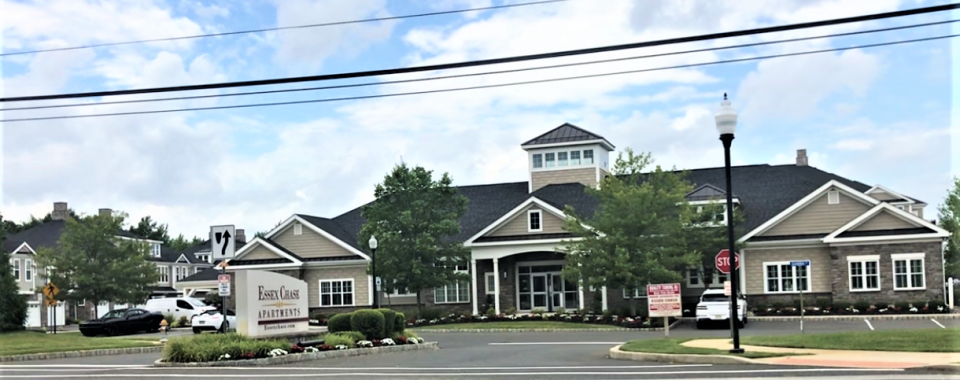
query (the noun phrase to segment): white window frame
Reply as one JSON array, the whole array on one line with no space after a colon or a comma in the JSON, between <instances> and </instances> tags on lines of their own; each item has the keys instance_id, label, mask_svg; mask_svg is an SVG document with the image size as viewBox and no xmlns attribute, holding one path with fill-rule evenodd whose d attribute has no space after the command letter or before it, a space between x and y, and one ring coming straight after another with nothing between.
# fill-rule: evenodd
<instances>
[{"instance_id":1,"label":"white window frame","mask_svg":"<svg viewBox=\"0 0 960 380\"><path fill-rule=\"evenodd\" d=\"M641 286L643 287L639 287L635 290L636 298L647 298L646 290L646 286ZM623 298L625 299L629 299L630 297L628 296L627 289L622 289Z\"/></svg>"},{"instance_id":2,"label":"white window frame","mask_svg":"<svg viewBox=\"0 0 960 380\"><path fill-rule=\"evenodd\" d=\"M495 293L494 289L496 273L492 272L486 272L485 275L485 283L484 281L485 289L485 294L490 295L494 295Z\"/></svg>"},{"instance_id":3,"label":"white window frame","mask_svg":"<svg viewBox=\"0 0 960 380\"><path fill-rule=\"evenodd\" d=\"M21 260L16 258L11 258L10 260L13 273L14 276L18 282L23 280L22 279Z\"/></svg>"},{"instance_id":4,"label":"white window frame","mask_svg":"<svg viewBox=\"0 0 960 380\"><path fill-rule=\"evenodd\" d=\"M569 151L561 151L557 152L557 167L564 167L569 166Z\"/></svg>"},{"instance_id":5,"label":"white window frame","mask_svg":"<svg viewBox=\"0 0 960 380\"><path fill-rule=\"evenodd\" d=\"M302 235L303 231L303 225L300 223L295 223L293 227L294 231L294 235Z\"/></svg>"},{"instance_id":6,"label":"white window frame","mask_svg":"<svg viewBox=\"0 0 960 380\"><path fill-rule=\"evenodd\" d=\"M686 286L689 288L703 288L704 286L703 276L700 269L696 268L688 268L685 274ZM693 284L691 280L695 279L697 280L698 284ZM694 272L697 276L693 276Z\"/></svg>"},{"instance_id":7,"label":"white window frame","mask_svg":"<svg viewBox=\"0 0 960 380\"><path fill-rule=\"evenodd\" d=\"M85 307L85 299L82 299L78 301L77 304L78 307Z\"/></svg>"},{"instance_id":8,"label":"white window frame","mask_svg":"<svg viewBox=\"0 0 960 380\"><path fill-rule=\"evenodd\" d=\"M713 274L711 278L711 282L710 286L716 286L721 287L723 286L725 281L729 281L731 275L727 273L722 273L718 270L714 270ZM725 280L721 281L719 280L720 276L725 276L726 278Z\"/></svg>"},{"instance_id":9,"label":"white window frame","mask_svg":"<svg viewBox=\"0 0 960 380\"><path fill-rule=\"evenodd\" d=\"M153 243L151 247L151 252L154 257L160 257L161 253L160 244L158 243Z\"/></svg>"},{"instance_id":10,"label":"white window frame","mask_svg":"<svg viewBox=\"0 0 960 380\"><path fill-rule=\"evenodd\" d=\"M581 151L579 150L574 150L569 152L570 167L571 166L581 166ZM576 158L573 157L576 156Z\"/></svg>"},{"instance_id":11,"label":"white window frame","mask_svg":"<svg viewBox=\"0 0 960 380\"><path fill-rule=\"evenodd\" d=\"M544 153L544 168L553 168L557 167L557 163L556 158L557 155L556 152L547 152L549 153Z\"/></svg>"},{"instance_id":12,"label":"white window frame","mask_svg":"<svg viewBox=\"0 0 960 380\"><path fill-rule=\"evenodd\" d=\"M595 163L595 159L594 150L592 149L583 149L582 159L583 165L592 165ZM589 152L589 162L587 162L587 152Z\"/></svg>"},{"instance_id":13,"label":"white window frame","mask_svg":"<svg viewBox=\"0 0 960 380\"><path fill-rule=\"evenodd\" d=\"M882 289L882 285L880 273L880 255L857 255L855 256L847 256L848 266L848 287L850 292L870 292L879 291ZM861 275L857 275L862 278L863 288L859 289L853 288L854 276L852 269L854 263L859 263L861 268ZM877 272L875 275L867 275L867 263L871 262L876 264ZM875 276L877 286L873 288L868 287L869 282L867 277L872 277Z\"/></svg>"},{"instance_id":14,"label":"white window frame","mask_svg":"<svg viewBox=\"0 0 960 380\"><path fill-rule=\"evenodd\" d=\"M925 264L925 253L906 253L904 254L892 254L891 257L893 277L893 286L895 291L903 291L926 290ZM904 261L906 272L904 275L906 276L906 287L901 287L897 286L897 278L896 265L898 261ZM915 274L912 270L911 262L916 260L920 261L920 273L922 286L918 287L914 287L912 284L912 277Z\"/></svg>"},{"instance_id":15,"label":"white window frame","mask_svg":"<svg viewBox=\"0 0 960 380\"><path fill-rule=\"evenodd\" d=\"M169 283L170 281L168 266L158 266L158 270L159 276L158 283L165 284Z\"/></svg>"},{"instance_id":16,"label":"white window frame","mask_svg":"<svg viewBox=\"0 0 960 380\"><path fill-rule=\"evenodd\" d=\"M532 160L531 164L533 169L539 169L544 167L543 154L541 153L535 153L537 154L533 154L531 160ZM538 158L539 160L539 167L538 164Z\"/></svg>"},{"instance_id":17,"label":"white window frame","mask_svg":"<svg viewBox=\"0 0 960 380\"><path fill-rule=\"evenodd\" d=\"M32 267L33 263L31 259L24 259L23 274L24 272L24 281L32 281L33 279L33 274Z\"/></svg>"},{"instance_id":18,"label":"white window frame","mask_svg":"<svg viewBox=\"0 0 960 380\"><path fill-rule=\"evenodd\" d=\"M764 294L796 294L800 293L798 284L799 284L797 273L799 267L790 266L790 261L780 261L776 262L763 262L762 265L764 282L763 283ZM784 277L781 277L781 266L785 266L783 265L791 267L791 277L793 284L793 290L787 291L782 290L783 286L782 286ZM769 279L768 267L776 264L777 268L778 291L771 291L769 288ZM810 278L813 266L812 264L806 267L805 288L808 293L812 291ZM807 259L798 259L802 261Z\"/></svg>"},{"instance_id":19,"label":"white window frame","mask_svg":"<svg viewBox=\"0 0 960 380\"><path fill-rule=\"evenodd\" d=\"M543 215L542 210L527 210L527 220L528 232L543 232ZM531 218L533 214L538 214L538 220L539 228L535 229L532 227L532 223Z\"/></svg>"},{"instance_id":20,"label":"white window frame","mask_svg":"<svg viewBox=\"0 0 960 380\"><path fill-rule=\"evenodd\" d=\"M840 203L840 201L839 190L835 189L831 189L827 191L828 204L831 205L835 205Z\"/></svg>"},{"instance_id":21,"label":"white window frame","mask_svg":"<svg viewBox=\"0 0 960 380\"><path fill-rule=\"evenodd\" d=\"M452 284L448 284L434 289L434 304L447 304L470 303L471 301L470 281L467 280L462 282L455 282ZM451 301L446 297L448 288L452 286L456 288L457 300ZM458 265L454 266L454 272L459 273L469 273L468 268L465 264L463 265ZM466 300L460 299L460 287L461 285L465 286L468 290L466 293ZM441 302L437 301L437 291L442 291L444 295L444 300ZM463 266L463 270L459 268Z\"/></svg>"},{"instance_id":22,"label":"white window frame","mask_svg":"<svg viewBox=\"0 0 960 380\"><path fill-rule=\"evenodd\" d=\"M345 279L322 279L318 281L318 303L319 307L344 307L355 306L356 302L356 296L357 292L355 279L347 278ZM331 291L329 291L331 304L327 305L323 304L323 290L322 284L326 282L331 283L330 286ZM334 294L341 294L341 305L335 305L332 304ZM341 291L336 293L332 291L333 287L332 282L341 282ZM351 291L347 292L343 291L343 282L351 282ZM350 294L352 303L348 304L342 302L344 294Z\"/></svg>"}]
</instances>

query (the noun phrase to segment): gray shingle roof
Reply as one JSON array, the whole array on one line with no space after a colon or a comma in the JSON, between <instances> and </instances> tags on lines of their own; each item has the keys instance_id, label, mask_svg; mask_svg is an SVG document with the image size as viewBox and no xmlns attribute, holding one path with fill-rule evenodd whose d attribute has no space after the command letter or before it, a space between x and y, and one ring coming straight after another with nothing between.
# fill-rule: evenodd
<instances>
[{"instance_id":1,"label":"gray shingle roof","mask_svg":"<svg viewBox=\"0 0 960 380\"><path fill-rule=\"evenodd\" d=\"M217 281L218 277L220 271L214 268L206 268L194 274L177 281L179 283L188 282L211 281Z\"/></svg>"},{"instance_id":2,"label":"gray shingle roof","mask_svg":"<svg viewBox=\"0 0 960 380\"><path fill-rule=\"evenodd\" d=\"M565 123L558 127L532 139L520 145L523 146L529 146L570 142L597 140L606 140L601 136L583 129L569 123Z\"/></svg>"}]
</instances>

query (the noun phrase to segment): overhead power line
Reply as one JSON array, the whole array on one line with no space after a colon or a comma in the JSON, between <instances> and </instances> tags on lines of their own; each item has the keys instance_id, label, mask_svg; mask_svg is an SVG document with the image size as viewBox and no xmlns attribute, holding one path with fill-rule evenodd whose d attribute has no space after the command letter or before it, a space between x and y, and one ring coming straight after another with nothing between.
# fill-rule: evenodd
<instances>
[{"instance_id":1,"label":"overhead power line","mask_svg":"<svg viewBox=\"0 0 960 380\"><path fill-rule=\"evenodd\" d=\"M851 32L830 34L806 37L725 46L681 51L599 60L542 66L495 71L402 80L371 82L352 84L258 91L220 94L175 97L89 103L78 103L8 108L2 108L0 111L19 111L45 109L109 105L184 100L225 97L259 95L281 93L351 88L418 82L510 73L567 67L660 57L750 47L846 36L875 33L954 23L960 21L960 19L948 20Z\"/></svg>"},{"instance_id":2,"label":"overhead power line","mask_svg":"<svg viewBox=\"0 0 960 380\"><path fill-rule=\"evenodd\" d=\"M443 11L406 15L343 21L300 25L236 31L196 35L117 42L68 47L5 53L0 53L0 57L7 56L31 54L92 48L132 44L181 40L193 39L255 33L284 30L322 27L351 24L374 22L423 17L491 10L516 7L571 1L572 0L545 0L530 2L464 9L457 10Z\"/></svg>"},{"instance_id":3,"label":"overhead power line","mask_svg":"<svg viewBox=\"0 0 960 380\"><path fill-rule=\"evenodd\" d=\"M354 78L419 72L517 62L615 51L699 41L801 29L906 16L951 10L960 8L960 3L951 4L828 20L718 33L651 41L564 51L511 57L411 67L297 77L178 86L78 93L58 94L0 98L0 102L43 100L126 95L181 91L200 90L267 85Z\"/></svg>"},{"instance_id":4,"label":"overhead power line","mask_svg":"<svg viewBox=\"0 0 960 380\"><path fill-rule=\"evenodd\" d=\"M855 49L878 47L943 39L956 37L960 34L953 34L940 36L837 48L825 49L802 52L781 54L735 59L654 68L585 75L488 85L399 93L331 98L267 103L175 109L95 114L9 119L2 119L0 122L15 122L82 118L116 116L214 110L274 106L372 99L471 90L533 84L619 75L684 68L743 62L776 58L806 55Z\"/></svg>"}]
</instances>

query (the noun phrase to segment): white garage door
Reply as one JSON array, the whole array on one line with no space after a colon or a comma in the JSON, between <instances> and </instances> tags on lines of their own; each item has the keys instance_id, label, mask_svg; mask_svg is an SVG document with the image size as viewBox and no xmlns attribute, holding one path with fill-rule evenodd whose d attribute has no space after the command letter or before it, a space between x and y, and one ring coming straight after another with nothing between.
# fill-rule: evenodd
<instances>
[{"instance_id":1,"label":"white garage door","mask_svg":"<svg viewBox=\"0 0 960 380\"><path fill-rule=\"evenodd\" d=\"M65 317L63 303L59 303L57 307L49 306L47 308L47 326L63 326Z\"/></svg>"},{"instance_id":2,"label":"white garage door","mask_svg":"<svg viewBox=\"0 0 960 380\"><path fill-rule=\"evenodd\" d=\"M32 304L28 304L28 314L26 325L26 327L41 327L41 304L34 304L30 303Z\"/></svg>"}]
</instances>

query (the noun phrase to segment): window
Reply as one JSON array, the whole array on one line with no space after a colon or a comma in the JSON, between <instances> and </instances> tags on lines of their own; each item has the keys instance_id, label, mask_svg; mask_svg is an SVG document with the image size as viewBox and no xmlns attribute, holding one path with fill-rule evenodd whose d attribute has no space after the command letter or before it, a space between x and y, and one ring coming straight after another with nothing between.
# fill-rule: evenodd
<instances>
[{"instance_id":1,"label":"window","mask_svg":"<svg viewBox=\"0 0 960 380\"><path fill-rule=\"evenodd\" d=\"M354 281L351 279L346 279L342 280L320 280L320 307L331 306L354 306Z\"/></svg>"},{"instance_id":2,"label":"window","mask_svg":"<svg viewBox=\"0 0 960 380\"><path fill-rule=\"evenodd\" d=\"M297 222L294 226L294 235L302 235L302 224L298 223Z\"/></svg>"},{"instance_id":3,"label":"window","mask_svg":"<svg viewBox=\"0 0 960 380\"><path fill-rule=\"evenodd\" d=\"M33 266L32 261L31 259L25 259L24 262L24 280L27 281L32 281L33 279L32 266Z\"/></svg>"},{"instance_id":4,"label":"window","mask_svg":"<svg viewBox=\"0 0 960 380\"><path fill-rule=\"evenodd\" d=\"M809 291L809 282L808 273L809 267L793 267L786 261L781 263L764 263L765 271L765 293L791 293L798 292L802 289L804 291Z\"/></svg>"},{"instance_id":5,"label":"window","mask_svg":"<svg viewBox=\"0 0 960 380\"><path fill-rule=\"evenodd\" d=\"M828 204L832 205L840 203L839 202L839 193L836 189L832 189L828 191Z\"/></svg>"},{"instance_id":6,"label":"window","mask_svg":"<svg viewBox=\"0 0 960 380\"><path fill-rule=\"evenodd\" d=\"M725 282L729 280L729 274L720 273L719 271L715 271L713 272L712 281L712 286L723 286Z\"/></svg>"},{"instance_id":7,"label":"window","mask_svg":"<svg viewBox=\"0 0 960 380\"><path fill-rule=\"evenodd\" d=\"M568 152L559 152L557 153L558 161L558 166L567 166L568 164Z\"/></svg>"},{"instance_id":8,"label":"window","mask_svg":"<svg viewBox=\"0 0 960 380\"><path fill-rule=\"evenodd\" d=\"M546 164L545 167L555 167L556 165L555 157L555 153L546 153L545 156L545 160Z\"/></svg>"},{"instance_id":9,"label":"window","mask_svg":"<svg viewBox=\"0 0 960 380\"><path fill-rule=\"evenodd\" d=\"M82 307L86 306L85 305L85 299L82 299L78 301L77 306Z\"/></svg>"},{"instance_id":10,"label":"window","mask_svg":"<svg viewBox=\"0 0 960 380\"><path fill-rule=\"evenodd\" d=\"M201 267L194 267L194 274L199 273L201 271Z\"/></svg>"},{"instance_id":11,"label":"window","mask_svg":"<svg viewBox=\"0 0 960 380\"><path fill-rule=\"evenodd\" d=\"M594 163L594 159L593 150L584 150L583 153L583 164L588 164L586 165L592 164Z\"/></svg>"},{"instance_id":12,"label":"window","mask_svg":"<svg viewBox=\"0 0 960 380\"><path fill-rule=\"evenodd\" d=\"M21 279L20 259L11 259L11 264L12 262L11 268L12 266L14 278L18 281L22 280Z\"/></svg>"},{"instance_id":13,"label":"window","mask_svg":"<svg viewBox=\"0 0 960 380\"><path fill-rule=\"evenodd\" d=\"M687 285L690 287L702 287L703 285L701 278L699 269L692 268L687 270Z\"/></svg>"},{"instance_id":14,"label":"window","mask_svg":"<svg viewBox=\"0 0 960 380\"><path fill-rule=\"evenodd\" d=\"M159 276L158 282L163 283L168 283L169 281L168 271L168 267L164 266L158 266Z\"/></svg>"},{"instance_id":15,"label":"window","mask_svg":"<svg viewBox=\"0 0 960 380\"><path fill-rule=\"evenodd\" d=\"M155 257L159 257L161 252L161 248L160 244L153 244L151 248L152 255Z\"/></svg>"},{"instance_id":16,"label":"window","mask_svg":"<svg viewBox=\"0 0 960 380\"><path fill-rule=\"evenodd\" d=\"M181 299L176 300L176 307L182 309L188 310L192 310L194 309L193 305L192 305L185 300Z\"/></svg>"},{"instance_id":17,"label":"window","mask_svg":"<svg viewBox=\"0 0 960 380\"><path fill-rule=\"evenodd\" d=\"M210 255L208 254L197 254L196 256L199 260L210 263Z\"/></svg>"},{"instance_id":18,"label":"window","mask_svg":"<svg viewBox=\"0 0 960 380\"><path fill-rule=\"evenodd\" d=\"M495 277L494 277L496 274L492 272L485 273L486 294L495 294Z\"/></svg>"},{"instance_id":19,"label":"window","mask_svg":"<svg viewBox=\"0 0 960 380\"><path fill-rule=\"evenodd\" d=\"M925 289L924 258L922 252L917 254L898 254L890 255L893 261L894 273L894 290L912 290Z\"/></svg>"},{"instance_id":20,"label":"window","mask_svg":"<svg viewBox=\"0 0 960 380\"><path fill-rule=\"evenodd\" d=\"M470 286L469 281L460 281L455 283L436 288L434 289L435 293L435 303L465 303L470 302ZM467 273L467 265L455 265L455 272Z\"/></svg>"},{"instance_id":21,"label":"window","mask_svg":"<svg viewBox=\"0 0 960 380\"><path fill-rule=\"evenodd\" d=\"M850 291L873 291L880 290L879 263L879 255L867 255L863 256L847 256L848 266Z\"/></svg>"},{"instance_id":22,"label":"window","mask_svg":"<svg viewBox=\"0 0 960 380\"><path fill-rule=\"evenodd\" d=\"M533 168L542 168L543 166L543 158L542 154L535 154L532 156Z\"/></svg>"},{"instance_id":23,"label":"window","mask_svg":"<svg viewBox=\"0 0 960 380\"><path fill-rule=\"evenodd\" d=\"M646 288L645 286L643 287L638 287L635 291L635 297L638 298L646 298L647 294L646 293ZM627 289L623 289L623 298L626 299L630 298Z\"/></svg>"},{"instance_id":24,"label":"window","mask_svg":"<svg viewBox=\"0 0 960 380\"><path fill-rule=\"evenodd\" d=\"M571 151L570 154L570 165L572 166L576 166L581 164L580 157L580 151Z\"/></svg>"},{"instance_id":25,"label":"window","mask_svg":"<svg viewBox=\"0 0 960 380\"><path fill-rule=\"evenodd\" d=\"M542 231L542 227L541 210L529 210L528 213L528 232L535 232Z\"/></svg>"}]
</instances>

